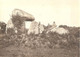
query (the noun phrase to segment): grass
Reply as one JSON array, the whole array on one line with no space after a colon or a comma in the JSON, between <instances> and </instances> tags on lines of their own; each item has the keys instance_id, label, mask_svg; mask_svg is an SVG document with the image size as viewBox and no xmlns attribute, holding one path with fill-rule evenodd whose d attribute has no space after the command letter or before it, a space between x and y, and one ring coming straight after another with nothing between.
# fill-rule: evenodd
<instances>
[{"instance_id":1,"label":"grass","mask_svg":"<svg viewBox=\"0 0 80 57\"><path fill-rule=\"evenodd\" d=\"M39 48L33 49L25 47L27 48L23 47L20 47L10 46L5 48L4 48L0 50L0 56L5 57L78 57L78 50L77 49L75 50L70 50L64 49L58 48L60 49L54 48L56 49L52 48L53 49L47 48Z\"/></svg>"},{"instance_id":2,"label":"grass","mask_svg":"<svg viewBox=\"0 0 80 57\"><path fill-rule=\"evenodd\" d=\"M59 33L54 33L50 32L49 34L45 34L47 33L45 32L39 35L32 35L34 34L30 35L26 35L28 34L23 35L17 34L19 35L15 34L6 34L8 35L4 34L0 34L0 57L79 57L79 39L80 41L79 37L80 38L78 34L79 32L77 31L80 31L79 28L67 28L69 27L65 28L68 29L70 33L69 34L61 35L57 34Z\"/></svg>"}]
</instances>

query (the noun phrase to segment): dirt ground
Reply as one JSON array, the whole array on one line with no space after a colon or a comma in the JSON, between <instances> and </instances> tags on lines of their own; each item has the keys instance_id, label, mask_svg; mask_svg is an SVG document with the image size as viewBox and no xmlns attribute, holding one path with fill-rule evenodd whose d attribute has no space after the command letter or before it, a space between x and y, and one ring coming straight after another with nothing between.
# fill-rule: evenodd
<instances>
[{"instance_id":1,"label":"dirt ground","mask_svg":"<svg viewBox=\"0 0 80 57\"><path fill-rule=\"evenodd\" d=\"M33 49L25 47L20 47L11 46L4 48L0 48L0 57L79 57L78 49L70 49L72 50L58 48L51 48L53 49L47 48L39 48Z\"/></svg>"}]
</instances>

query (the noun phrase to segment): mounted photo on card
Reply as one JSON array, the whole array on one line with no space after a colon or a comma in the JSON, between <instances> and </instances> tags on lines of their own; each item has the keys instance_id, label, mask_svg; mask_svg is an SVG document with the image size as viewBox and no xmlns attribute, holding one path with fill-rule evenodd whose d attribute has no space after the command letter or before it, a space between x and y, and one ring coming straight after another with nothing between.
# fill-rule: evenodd
<instances>
[{"instance_id":1,"label":"mounted photo on card","mask_svg":"<svg viewBox=\"0 0 80 57\"><path fill-rule=\"evenodd\" d=\"M80 1L78 0L0 0L0 57L79 57L80 55L80 20L79 13L80 15L79 9L80 9L79 5Z\"/></svg>"}]
</instances>

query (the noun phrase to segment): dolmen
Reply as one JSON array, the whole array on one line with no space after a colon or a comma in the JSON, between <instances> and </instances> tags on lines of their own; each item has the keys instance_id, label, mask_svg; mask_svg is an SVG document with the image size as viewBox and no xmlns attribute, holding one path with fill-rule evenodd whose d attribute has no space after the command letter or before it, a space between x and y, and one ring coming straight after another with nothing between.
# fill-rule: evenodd
<instances>
[{"instance_id":1,"label":"dolmen","mask_svg":"<svg viewBox=\"0 0 80 57\"><path fill-rule=\"evenodd\" d=\"M25 21L27 21L31 22L35 20L34 16L22 10L18 9L14 9L12 12L12 14L10 19L7 24L6 29L6 33L25 33Z\"/></svg>"}]
</instances>

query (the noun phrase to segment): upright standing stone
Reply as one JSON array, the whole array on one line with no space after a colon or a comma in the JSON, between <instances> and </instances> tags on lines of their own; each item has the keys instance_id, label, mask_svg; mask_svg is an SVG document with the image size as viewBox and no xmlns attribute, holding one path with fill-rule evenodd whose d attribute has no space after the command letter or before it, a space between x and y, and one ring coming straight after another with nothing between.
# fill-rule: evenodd
<instances>
[{"instance_id":1,"label":"upright standing stone","mask_svg":"<svg viewBox=\"0 0 80 57\"><path fill-rule=\"evenodd\" d=\"M43 25L35 21L33 21L30 26L29 31L28 29L28 34L39 34L43 32L44 30L44 29Z\"/></svg>"}]
</instances>

